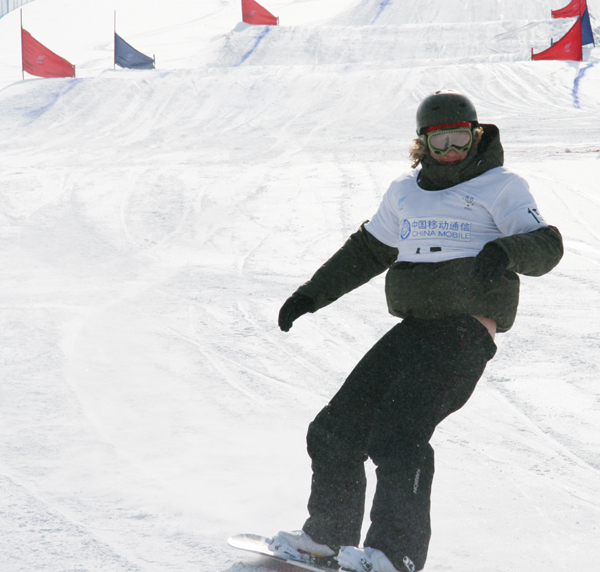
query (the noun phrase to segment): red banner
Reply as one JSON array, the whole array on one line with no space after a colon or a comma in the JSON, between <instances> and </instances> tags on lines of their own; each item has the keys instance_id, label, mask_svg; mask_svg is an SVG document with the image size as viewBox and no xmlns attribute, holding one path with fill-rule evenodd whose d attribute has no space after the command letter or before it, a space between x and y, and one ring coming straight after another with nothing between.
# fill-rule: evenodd
<instances>
[{"instance_id":1,"label":"red banner","mask_svg":"<svg viewBox=\"0 0 600 572\"><path fill-rule=\"evenodd\" d=\"M572 0L569 5L561 9L557 10L551 10L553 18L561 18L574 17L582 15L585 10L586 6L586 0Z\"/></svg>"},{"instance_id":2,"label":"red banner","mask_svg":"<svg viewBox=\"0 0 600 572\"><path fill-rule=\"evenodd\" d=\"M582 35L581 18L578 18L570 30L558 41L549 48L535 55L532 47L532 60L563 60L582 61L583 57L582 46Z\"/></svg>"},{"instance_id":3,"label":"red banner","mask_svg":"<svg viewBox=\"0 0 600 572\"><path fill-rule=\"evenodd\" d=\"M22 36L22 69L28 73L35 76L47 78L70 77L75 77L75 66L48 49L43 45L32 37L30 33L21 28Z\"/></svg>"},{"instance_id":4,"label":"red banner","mask_svg":"<svg viewBox=\"0 0 600 572\"><path fill-rule=\"evenodd\" d=\"M243 21L246 23L256 25L278 25L278 18L272 14L254 0L242 0L242 5Z\"/></svg>"}]
</instances>

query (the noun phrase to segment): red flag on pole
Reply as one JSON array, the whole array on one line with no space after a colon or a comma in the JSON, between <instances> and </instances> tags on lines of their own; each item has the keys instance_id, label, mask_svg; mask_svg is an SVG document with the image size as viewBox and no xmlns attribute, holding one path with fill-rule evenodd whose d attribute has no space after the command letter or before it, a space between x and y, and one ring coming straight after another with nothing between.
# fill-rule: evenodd
<instances>
[{"instance_id":1,"label":"red flag on pole","mask_svg":"<svg viewBox=\"0 0 600 572\"><path fill-rule=\"evenodd\" d=\"M581 18L578 18L576 22L566 34L549 48L535 55L532 47L532 60L561 60L582 61L583 57L582 42L582 33Z\"/></svg>"},{"instance_id":2,"label":"red flag on pole","mask_svg":"<svg viewBox=\"0 0 600 572\"><path fill-rule=\"evenodd\" d=\"M581 15L585 10L586 4L586 0L572 0L567 6L561 9L551 11L553 18L560 18L575 17Z\"/></svg>"},{"instance_id":3,"label":"red flag on pole","mask_svg":"<svg viewBox=\"0 0 600 572\"><path fill-rule=\"evenodd\" d=\"M254 0L242 0L242 5L243 21L246 23L256 25L278 25L278 18L272 14Z\"/></svg>"},{"instance_id":4,"label":"red flag on pole","mask_svg":"<svg viewBox=\"0 0 600 572\"><path fill-rule=\"evenodd\" d=\"M33 36L21 27L22 43L22 69L28 73L35 76L47 78L70 77L75 77L75 66L63 58L51 51L32 37Z\"/></svg>"}]
</instances>

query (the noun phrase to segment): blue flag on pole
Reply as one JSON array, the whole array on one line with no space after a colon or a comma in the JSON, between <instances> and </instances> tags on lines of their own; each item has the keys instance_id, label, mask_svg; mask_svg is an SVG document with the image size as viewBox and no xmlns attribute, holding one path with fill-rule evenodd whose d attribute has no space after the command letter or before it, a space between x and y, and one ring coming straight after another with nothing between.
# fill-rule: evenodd
<instances>
[{"instance_id":1,"label":"blue flag on pole","mask_svg":"<svg viewBox=\"0 0 600 572\"><path fill-rule=\"evenodd\" d=\"M125 41L115 32L114 62L122 68L137 69L155 69L155 59L148 56L138 51Z\"/></svg>"},{"instance_id":2,"label":"blue flag on pole","mask_svg":"<svg viewBox=\"0 0 600 572\"><path fill-rule=\"evenodd\" d=\"M582 16L582 45L590 44L593 43L595 47L595 42L591 25L589 13L587 6Z\"/></svg>"}]
</instances>

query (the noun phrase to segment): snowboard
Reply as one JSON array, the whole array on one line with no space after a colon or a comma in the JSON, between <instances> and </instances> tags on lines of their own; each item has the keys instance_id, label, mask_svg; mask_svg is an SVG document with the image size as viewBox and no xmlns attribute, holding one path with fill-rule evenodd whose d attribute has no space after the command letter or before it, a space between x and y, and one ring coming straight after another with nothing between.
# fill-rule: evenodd
<instances>
[{"instance_id":1,"label":"snowboard","mask_svg":"<svg viewBox=\"0 0 600 572\"><path fill-rule=\"evenodd\" d=\"M340 570L339 563L332 557L316 557L306 554L306 561L295 559L288 555L276 553L269 549L270 539L266 537L254 534L240 534L228 538L228 544L235 548L266 556L274 559L306 570L310 570L314 572L336 572Z\"/></svg>"}]
</instances>

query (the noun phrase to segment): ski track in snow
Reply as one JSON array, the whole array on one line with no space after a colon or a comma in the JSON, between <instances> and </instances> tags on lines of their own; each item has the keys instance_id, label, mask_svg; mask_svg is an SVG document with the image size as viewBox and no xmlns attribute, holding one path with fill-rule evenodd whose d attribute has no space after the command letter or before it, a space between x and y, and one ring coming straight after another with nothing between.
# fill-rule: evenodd
<instances>
[{"instance_id":1,"label":"ski track in snow","mask_svg":"<svg viewBox=\"0 0 600 572\"><path fill-rule=\"evenodd\" d=\"M548 1L412 0L276 0L265 6L280 17L280 27L253 27L240 23L239 2L232 0L173 0L172 4L119 0L109 8L93 0L39 0L23 7L24 27L53 50L77 64L77 79L20 81L19 13L15 11L0 19L0 131L0 257L4 271L0 315L3 382L0 386L0 559L2 572L129 571L292 572L290 567L234 551L225 544L228 534L298 529L305 519L311 472L304 442L307 425L370 346L397 321L387 314L382 276L314 315L301 318L286 335L276 327L280 304L374 212L390 181L409 168L406 151L414 132L414 112L423 96L443 87L464 91L475 100L481 121L499 125L509 167L527 177L544 218L561 229L567 253L557 269L541 279L523 277L520 309L514 329L496 338L499 350L469 404L443 423L434 437L437 463L433 502L433 537L426 571L494 572L568 570L596 572L600 556L597 541L600 524L600 389L600 245L598 196L600 85L597 48L584 47L585 62L530 62L530 49L543 50L573 24L571 19L551 20ZM140 51L156 55L159 70L139 72L112 69L113 9L120 33ZM588 0L594 28L600 0ZM57 13L65 16L65 31L55 32ZM367 464L372 495L373 466Z\"/></svg>"}]
</instances>

